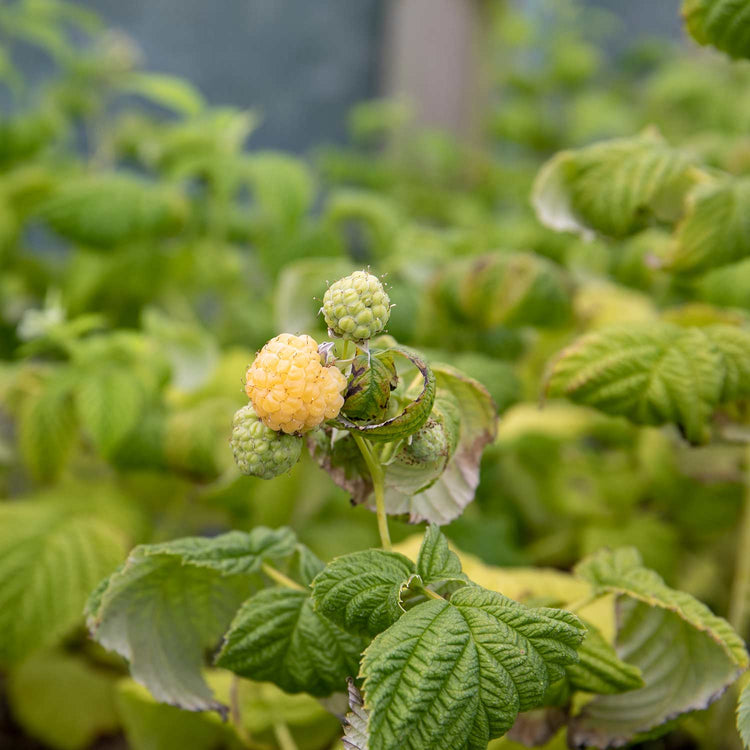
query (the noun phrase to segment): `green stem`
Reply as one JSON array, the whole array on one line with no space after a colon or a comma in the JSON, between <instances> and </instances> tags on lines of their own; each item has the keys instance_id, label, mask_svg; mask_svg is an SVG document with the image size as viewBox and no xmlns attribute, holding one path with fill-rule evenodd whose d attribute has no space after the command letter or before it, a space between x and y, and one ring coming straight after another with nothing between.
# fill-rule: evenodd
<instances>
[{"instance_id":1,"label":"green stem","mask_svg":"<svg viewBox=\"0 0 750 750\"><path fill-rule=\"evenodd\" d=\"M750 445L746 450L745 481L744 497L737 549L737 553L730 600L728 619L737 632L744 637L748 616L748 600L750 596Z\"/></svg>"},{"instance_id":2,"label":"green stem","mask_svg":"<svg viewBox=\"0 0 750 750\"><path fill-rule=\"evenodd\" d=\"M572 603L564 606L564 610L575 613L588 606L604 595L600 593L591 593Z\"/></svg>"},{"instance_id":3,"label":"green stem","mask_svg":"<svg viewBox=\"0 0 750 750\"><path fill-rule=\"evenodd\" d=\"M387 551L392 551L392 546L388 526L385 505L384 482L383 470L369 443L361 436L352 431L353 437L368 467L372 480L375 497L378 526L382 547Z\"/></svg>"},{"instance_id":4,"label":"green stem","mask_svg":"<svg viewBox=\"0 0 750 750\"><path fill-rule=\"evenodd\" d=\"M298 750L297 746L289 729L285 723L276 723L273 727L275 736L278 744L281 750Z\"/></svg>"},{"instance_id":5,"label":"green stem","mask_svg":"<svg viewBox=\"0 0 750 750\"><path fill-rule=\"evenodd\" d=\"M435 592L431 590L424 586L421 590L423 594L429 598L444 601L444 597L441 596Z\"/></svg>"},{"instance_id":6,"label":"green stem","mask_svg":"<svg viewBox=\"0 0 750 750\"><path fill-rule=\"evenodd\" d=\"M270 578L282 586L301 591L307 591L307 588L298 583L282 573L267 563L263 562L261 566L262 571Z\"/></svg>"}]
</instances>

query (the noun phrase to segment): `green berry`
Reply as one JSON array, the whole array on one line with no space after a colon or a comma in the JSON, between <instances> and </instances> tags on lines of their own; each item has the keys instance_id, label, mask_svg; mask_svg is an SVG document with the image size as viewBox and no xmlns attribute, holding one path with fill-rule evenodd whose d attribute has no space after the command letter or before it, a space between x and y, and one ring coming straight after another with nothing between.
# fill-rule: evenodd
<instances>
[{"instance_id":1,"label":"green berry","mask_svg":"<svg viewBox=\"0 0 750 750\"><path fill-rule=\"evenodd\" d=\"M333 335L359 341L367 340L383 330L387 324L390 314L390 300L380 280L375 276L365 271L357 271L331 285L325 294L322 309L326 323Z\"/></svg>"},{"instance_id":2,"label":"green berry","mask_svg":"<svg viewBox=\"0 0 750 750\"><path fill-rule=\"evenodd\" d=\"M300 458L304 438L298 436L274 431L263 423L249 404L235 413L233 421L233 428L230 442L236 463L243 474L255 476L265 479L271 479L291 469Z\"/></svg>"}]
</instances>

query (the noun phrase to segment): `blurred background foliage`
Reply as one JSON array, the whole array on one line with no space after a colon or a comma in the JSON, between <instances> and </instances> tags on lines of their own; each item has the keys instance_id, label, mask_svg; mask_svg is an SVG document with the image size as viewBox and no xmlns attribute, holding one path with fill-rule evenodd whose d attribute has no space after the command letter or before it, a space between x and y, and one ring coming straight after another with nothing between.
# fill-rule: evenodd
<instances>
[{"instance_id":1,"label":"blurred background foliage","mask_svg":"<svg viewBox=\"0 0 750 750\"><path fill-rule=\"evenodd\" d=\"M106 29L93 13L63 0L16 0L0 5L0 86L6 111L0 120L0 584L1 747L71 749L118 747L150 749L278 746L277 723L289 725L301 750L334 747L338 730L314 700L243 682L241 701L247 736L239 738L214 719L154 704L116 661L86 640L80 613L90 588L136 544L236 528L289 525L322 558L378 544L375 521L307 459L272 484L238 475L228 445L232 413L245 403L242 377L257 348L280 330L326 337L318 309L326 282L365 265L386 276L394 304L389 333L436 361L449 361L485 383L502 413L498 441L486 452L477 500L445 531L458 546L493 564L567 567L599 546L633 544L669 582L725 613L744 483L742 449L687 446L671 429L641 428L568 403L539 404L548 360L575 336L608 323L668 319L678 323L745 321L750 307L750 264L746 261L688 278L666 275L653 261L669 238L658 225L610 247L541 228L528 202L538 165L555 151L656 126L669 141L738 176L750 172L750 67L665 39L642 39L623 49L614 16L567 0L539 3L536 15L509 1L488 6L489 105L481 140L465 143L447 133L416 126L408 102L371 100L350 111L348 146L319 146L307 158L252 147L259 112L210 105L188 81L144 69L132 41ZM15 55L30 47L50 60L50 75L31 82ZM695 720L687 729L698 742L713 725ZM401 540L415 530L396 521L392 533Z\"/></svg>"}]
</instances>

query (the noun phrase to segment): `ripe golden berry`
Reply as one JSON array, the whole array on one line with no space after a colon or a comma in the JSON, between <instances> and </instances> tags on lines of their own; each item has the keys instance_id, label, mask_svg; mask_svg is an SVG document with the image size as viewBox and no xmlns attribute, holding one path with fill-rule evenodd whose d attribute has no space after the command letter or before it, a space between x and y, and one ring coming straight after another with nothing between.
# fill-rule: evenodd
<instances>
[{"instance_id":1,"label":"ripe golden berry","mask_svg":"<svg viewBox=\"0 0 750 750\"><path fill-rule=\"evenodd\" d=\"M255 411L264 424L273 430L290 433L302 433L312 430L326 420L337 416L344 402L342 393L347 383L345 376L335 367L324 367L321 362L317 343L308 335L281 334L268 342L258 354L246 374L246 391Z\"/></svg>"}]
</instances>

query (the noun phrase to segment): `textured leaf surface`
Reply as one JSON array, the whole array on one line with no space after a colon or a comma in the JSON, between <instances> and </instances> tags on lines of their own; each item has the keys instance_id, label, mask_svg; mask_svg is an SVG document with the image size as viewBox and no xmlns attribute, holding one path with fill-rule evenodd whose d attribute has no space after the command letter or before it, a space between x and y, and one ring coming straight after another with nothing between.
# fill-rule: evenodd
<instances>
[{"instance_id":1,"label":"textured leaf surface","mask_svg":"<svg viewBox=\"0 0 750 750\"><path fill-rule=\"evenodd\" d=\"M216 646L242 602L263 584L257 573L263 560L293 553L295 541L288 530L272 531L259 527L249 534L236 531L213 538L187 538L163 544L137 546L121 568L101 584L89 601L89 627L93 637L105 647L129 659L132 677L148 688L157 700L192 710L222 709L201 674L205 650Z\"/></svg>"},{"instance_id":2,"label":"textured leaf surface","mask_svg":"<svg viewBox=\"0 0 750 750\"><path fill-rule=\"evenodd\" d=\"M741 693L737 708L737 728L745 748L750 747L750 681L745 686Z\"/></svg>"},{"instance_id":3,"label":"textured leaf surface","mask_svg":"<svg viewBox=\"0 0 750 750\"><path fill-rule=\"evenodd\" d=\"M439 526L435 524L430 524L427 529L418 554L416 571L426 583L454 578L462 575L462 568L460 559L450 548L447 540L440 530Z\"/></svg>"},{"instance_id":4,"label":"textured leaf surface","mask_svg":"<svg viewBox=\"0 0 750 750\"><path fill-rule=\"evenodd\" d=\"M750 58L750 2L746 0L685 0L683 7L683 15L689 32L700 44L713 46L734 57Z\"/></svg>"},{"instance_id":5,"label":"textured leaf surface","mask_svg":"<svg viewBox=\"0 0 750 750\"><path fill-rule=\"evenodd\" d=\"M657 134L648 132L636 137L605 141L574 151L560 152L541 169L534 186L532 200L539 220L552 229L578 232L587 237L595 232L616 237L625 237L641 229L655 218L675 218L684 192L690 187L689 160L684 154L668 146Z\"/></svg>"},{"instance_id":6,"label":"textured leaf surface","mask_svg":"<svg viewBox=\"0 0 750 750\"><path fill-rule=\"evenodd\" d=\"M563 675L563 666L576 660L575 650L586 630L573 614L551 609L529 609L499 594L476 587L464 587L452 595L451 602L431 600L407 611L394 625L378 636L366 650L362 664L366 707L369 711L370 750L437 750L445 747L485 750L489 739L505 733L512 725L518 713L541 704L548 684Z\"/></svg>"},{"instance_id":7,"label":"textured leaf surface","mask_svg":"<svg viewBox=\"0 0 750 750\"><path fill-rule=\"evenodd\" d=\"M10 672L7 684L7 695L12 713L28 734L56 750L84 750L100 735L114 733L119 727L120 721L115 707L114 690L116 675L89 666L84 660L64 653L42 651L26 660Z\"/></svg>"},{"instance_id":8,"label":"textured leaf surface","mask_svg":"<svg viewBox=\"0 0 750 750\"><path fill-rule=\"evenodd\" d=\"M707 420L720 400L724 381L722 357L705 333L697 329L683 329L663 323L637 326L606 328L584 336L563 351L553 368L548 384L548 393L553 396L565 396L578 403L592 406L612 415L622 415L640 424L659 424L672 421L682 428L689 441L698 442L704 441Z\"/></svg>"},{"instance_id":9,"label":"textured leaf surface","mask_svg":"<svg viewBox=\"0 0 750 750\"><path fill-rule=\"evenodd\" d=\"M42 207L42 214L51 227L63 237L82 244L100 248L108 248L141 238L169 235L179 230L187 213L187 207L182 196L171 190L125 174L104 174L65 180L59 189Z\"/></svg>"},{"instance_id":10,"label":"textured leaf surface","mask_svg":"<svg viewBox=\"0 0 750 750\"><path fill-rule=\"evenodd\" d=\"M253 680L273 682L288 693L306 692L316 696L326 696L345 688L347 677L356 673L360 656L364 643L360 638L345 632L327 618L314 611L309 592L283 588L261 590L245 602L232 622L216 661L217 665Z\"/></svg>"},{"instance_id":11,"label":"textured leaf surface","mask_svg":"<svg viewBox=\"0 0 750 750\"><path fill-rule=\"evenodd\" d=\"M52 502L30 501L0 504L0 633L0 665L20 660L35 650L55 643L81 621L81 614L88 595L102 577L111 572L125 556L124 540L118 530L97 519L65 511Z\"/></svg>"},{"instance_id":12,"label":"textured leaf surface","mask_svg":"<svg viewBox=\"0 0 750 750\"><path fill-rule=\"evenodd\" d=\"M668 588L657 574L643 567L636 549L626 548L612 552L604 551L582 562L575 571L601 592L611 592L617 596L618 616L617 653L620 658L641 669L645 687L617 695L600 696L591 701L571 723L570 736L575 746L615 747L623 744L637 733L646 732L685 712L705 708L718 697L748 665L748 656L743 642L726 621L712 614L708 608L690 595Z\"/></svg>"},{"instance_id":13,"label":"textured leaf surface","mask_svg":"<svg viewBox=\"0 0 750 750\"><path fill-rule=\"evenodd\" d=\"M413 563L402 554L372 549L345 555L331 561L313 582L313 599L316 610L347 631L374 636L389 627L401 614L398 601L400 587L415 571Z\"/></svg>"},{"instance_id":14,"label":"textured leaf surface","mask_svg":"<svg viewBox=\"0 0 750 750\"><path fill-rule=\"evenodd\" d=\"M720 183L699 186L688 196L686 214L677 229L675 247L665 263L670 270L681 272L699 272L738 261L750 255L750 179L742 178Z\"/></svg>"},{"instance_id":15,"label":"textured leaf surface","mask_svg":"<svg viewBox=\"0 0 750 750\"><path fill-rule=\"evenodd\" d=\"M586 637L578 650L579 662L566 667L570 685L574 689L592 693L607 694L619 693L643 687L640 669L619 659L615 650L596 627L586 621L587 631Z\"/></svg>"}]
</instances>

